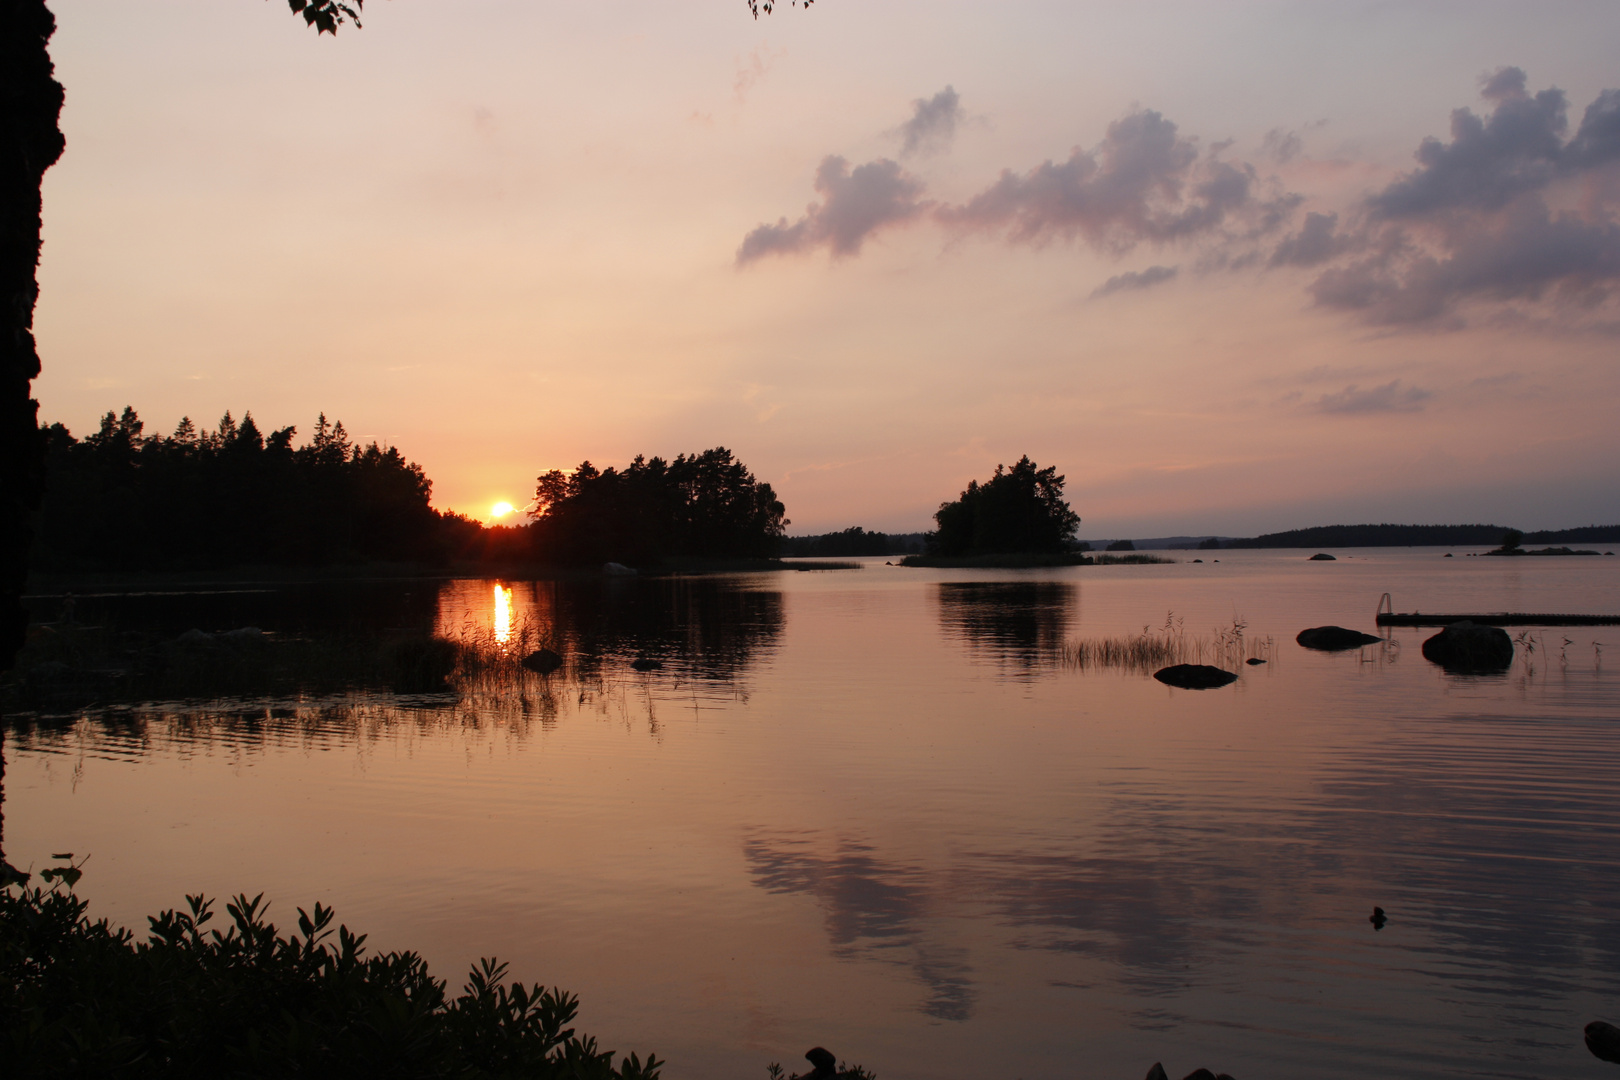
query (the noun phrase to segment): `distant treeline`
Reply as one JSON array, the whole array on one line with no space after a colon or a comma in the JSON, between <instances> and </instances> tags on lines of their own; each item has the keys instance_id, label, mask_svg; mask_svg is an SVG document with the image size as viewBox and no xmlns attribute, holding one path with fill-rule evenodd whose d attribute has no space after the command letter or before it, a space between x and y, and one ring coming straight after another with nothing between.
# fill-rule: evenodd
<instances>
[{"instance_id":1,"label":"distant treeline","mask_svg":"<svg viewBox=\"0 0 1620 1080\"><path fill-rule=\"evenodd\" d=\"M295 447L293 426L262 433L249 413L238 423L227 412L216 431L202 430L184 418L171 436L149 435L132 407L120 414L106 413L97 432L78 440L60 423L44 429L48 450L45 496L37 526L33 567L46 570L208 569L236 565L421 560L445 557L457 523L430 508L431 483L417 464L408 461L394 448L352 442L341 424L319 418L310 441Z\"/></svg>"},{"instance_id":2,"label":"distant treeline","mask_svg":"<svg viewBox=\"0 0 1620 1080\"><path fill-rule=\"evenodd\" d=\"M1266 534L1252 538L1219 541L1219 547L1232 549L1249 548L1302 548L1408 546L1471 546L1500 544L1510 530L1505 526L1482 524L1458 525L1421 525L1364 524L1323 526ZM1609 526L1592 526L1563 530L1547 530L1523 534L1524 543L1620 543L1620 525Z\"/></svg>"},{"instance_id":3,"label":"distant treeline","mask_svg":"<svg viewBox=\"0 0 1620 1080\"><path fill-rule=\"evenodd\" d=\"M886 534L881 532L869 532L857 525L840 531L797 537L782 537L778 550L783 557L838 557L873 556L921 553L925 548L925 533Z\"/></svg>"}]
</instances>

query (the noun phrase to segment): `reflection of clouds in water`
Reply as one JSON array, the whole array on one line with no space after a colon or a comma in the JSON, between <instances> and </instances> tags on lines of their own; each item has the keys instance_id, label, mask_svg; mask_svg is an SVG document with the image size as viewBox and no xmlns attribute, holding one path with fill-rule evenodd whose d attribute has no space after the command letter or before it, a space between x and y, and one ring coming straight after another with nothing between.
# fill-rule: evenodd
<instances>
[{"instance_id":1,"label":"reflection of clouds in water","mask_svg":"<svg viewBox=\"0 0 1620 1080\"><path fill-rule=\"evenodd\" d=\"M1095 957L1115 964L1119 980L1140 995L1159 996L1182 989L1188 966L1204 963L1215 945L1240 943L1238 934L1222 929L1259 912L1255 886L1214 869L1175 861L1001 854L976 860L963 877L973 890L987 898L998 920L1021 931L1013 946Z\"/></svg>"},{"instance_id":2,"label":"reflection of clouds in water","mask_svg":"<svg viewBox=\"0 0 1620 1080\"><path fill-rule=\"evenodd\" d=\"M903 950L908 956L902 962L931 992L920 1011L941 1020L958 1021L970 1019L977 996L965 949L931 942L923 932L929 901L928 871L875 858L871 845L846 840L833 843L831 853L817 853L824 843L810 837L778 837L749 839L743 849L755 884L771 893L797 893L815 896L824 907L834 955L848 959L887 957L879 950Z\"/></svg>"},{"instance_id":3,"label":"reflection of clouds in water","mask_svg":"<svg viewBox=\"0 0 1620 1080\"><path fill-rule=\"evenodd\" d=\"M941 627L946 636L966 642L971 647L1028 672L1054 663L1060 656L1079 597L1078 587L1067 581L1033 580L990 582L941 582L936 589Z\"/></svg>"},{"instance_id":4,"label":"reflection of clouds in water","mask_svg":"<svg viewBox=\"0 0 1620 1080\"><path fill-rule=\"evenodd\" d=\"M981 993L968 952L1010 950L1044 954L1058 967L1051 982L1114 997L1126 1023L1137 1030L1216 1025L1311 1040L1345 1028L1346 1017L1458 1041L1447 1051L1476 1066L1569 1042L1574 1011L1620 996L1620 925L1603 899L1620 893L1620 862L1611 849L1620 825L1620 752L1606 737L1612 723L1531 721L1472 717L1412 721L1383 738L1328 752L1312 778L1291 786L1223 786L1195 776L1177 791L1161 776L1120 779L1100 813L1083 822L1045 822L1040 840L927 861L822 834L759 835L744 846L754 883L769 892L811 895L823 906L832 954L852 961L901 963L930 990L923 1012L948 1021L971 1019ZM1375 903L1387 909L1391 923L1377 936L1367 923Z\"/></svg>"}]
</instances>

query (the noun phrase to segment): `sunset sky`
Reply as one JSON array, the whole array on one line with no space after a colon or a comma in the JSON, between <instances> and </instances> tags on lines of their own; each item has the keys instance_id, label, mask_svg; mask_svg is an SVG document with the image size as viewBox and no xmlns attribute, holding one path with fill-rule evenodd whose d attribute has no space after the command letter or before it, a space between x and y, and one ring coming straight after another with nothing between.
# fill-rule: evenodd
<instances>
[{"instance_id":1,"label":"sunset sky","mask_svg":"<svg viewBox=\"0 0 1620 1080\"><path fill-rule=\"evenodd\" d=\"M826 0L751 20L743 0L569 3L531 0L371 0L363 27L320 38L275 0L52 0L67 152L47 176L38 316L41 415L86 435L104 411L134 405L152 432L250 410L263 428L297 424L301 442L321 410L358 437L396 444L434 479L434 505L485 517L494 501L526 502L541 471L728 446L786 502L794 534L839 528L924 529L938 503L1022 453L1064 472L1083 536L1237 535L1334 522L1494 522L1538 529L1620 521L1620 3L990 3Z\"/></svg>"}]
</instances>

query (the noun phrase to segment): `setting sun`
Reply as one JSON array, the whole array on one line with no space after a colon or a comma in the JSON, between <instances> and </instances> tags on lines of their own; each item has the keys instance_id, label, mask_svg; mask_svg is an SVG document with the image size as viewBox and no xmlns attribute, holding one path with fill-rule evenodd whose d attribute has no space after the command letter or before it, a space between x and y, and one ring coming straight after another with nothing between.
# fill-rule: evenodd
<instances>
[{"instance_id":1,"label":"setting sun","mask_svg":"<svg viewBox=\"0 0 1620 1080\"><path fill-rule=\"evenodd\" d=\"M491 513L492 517L496 519L502 518L510 514L514 511L514 506L510 503L505 501L501 501L496 503L492 506Z\"/></svg>"}]
</instances>

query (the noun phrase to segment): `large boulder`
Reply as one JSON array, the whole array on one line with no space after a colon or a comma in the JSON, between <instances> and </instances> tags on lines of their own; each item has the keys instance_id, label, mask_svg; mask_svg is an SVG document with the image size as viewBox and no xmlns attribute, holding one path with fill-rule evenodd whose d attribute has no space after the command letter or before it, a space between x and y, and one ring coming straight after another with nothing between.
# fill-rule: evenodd
<instances>
[{"instance_id":1,"label":"large boulder","mask_svg":"<svg viewBox=\"0 0 1620 1080\"><path fill-rule=\"evenodd\" d=\"M1379 643L1382 639L1371 635L1334 625L1328 625L1304 629L1296 637L1297 643L1306 648L1324 651L1337 651L1360 648L1366 645Z\"/></svg>"},{"instance_id":2,"label":"large boulder","mask_svg":"<svg viewBox=\"0 0 1620 1080\"><path fill-rule=\"evenodd\" d=\"M1154 678L1163 683L1178 688L1200 690L1225 686L1237 680L1237 675L1219 668L1206 665L1186 664L1179 664L1161 669L1154 673Z\"/></svg>"},{"instance_id":3,"label":"large boulder","mask_svg":"<svg viewBox=\"0 0 1620 1080\"><path fill-rule=\"evenodd\" d=\"M1608 1062L1620 1064L1620 1028L1600 1020L1589 1023L1584 1030L1585 1043L1592 1054L1600 1059Z\"/></svg>"},{"instance_id":4,"label":"large boulder","mask_svg":"<svg viewBox=\"0 0 1620 1080\"><path fill-rule=\"evenodd\" d=\"M1511 639L1503 628L1478 624L1465 620L1448 625L1438 633L1423 642L1422 651L1423 657L1449 671L1464 672L1479 672L1502 671L1511 666L1514 658L1514 647Z\"/></svg>"},{"instance_id":5,"label":"large boulder","mask_svg":"<svg viewBox=\"0 0 1620 1080\"><path fill-rule=\"evenodd\" d=\"M1307 561L1337 561L1335 556L1327 553L1318 553L1309 557Z\"/></svg>"}]
</instances>

